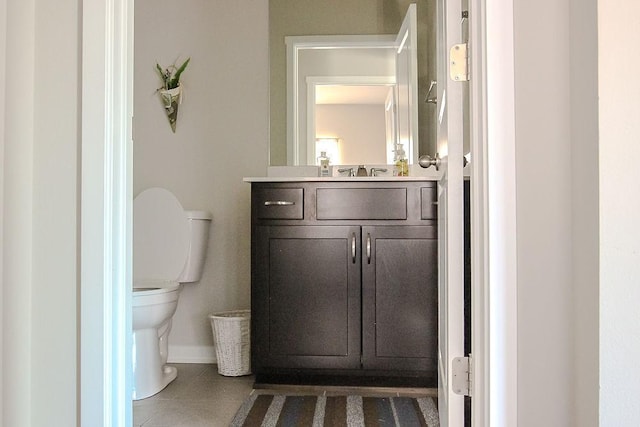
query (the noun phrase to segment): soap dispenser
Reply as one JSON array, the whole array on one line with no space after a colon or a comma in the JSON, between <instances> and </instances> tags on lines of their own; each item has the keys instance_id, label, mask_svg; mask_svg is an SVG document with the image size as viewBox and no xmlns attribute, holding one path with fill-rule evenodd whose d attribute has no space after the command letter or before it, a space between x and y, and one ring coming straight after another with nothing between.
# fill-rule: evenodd
<instances>
[{"instance_id":1,"label":"soap dispenser","mask_svg":"<svg viewBox=\"0 0 640 427\"><path fill-rule=\"evenodd\" d=\"M398 143L400 144L396 144L395 155L395 167L394 176L408 176L408 161L402 144Z\"/></svg>"},{"instance_id":2,"label":"soap dispenser","mask_svg":"<svg viewBox=\"0 0 640 427\"><path fill-rule=\"evenodd\" d=\"M326 155L326 151L321 151L321 153L319 157L318 158L318 164L320 168L320 176L323 177L327 177L331 176L330 166L329 168L330 161L329 157Z\"/></svg>"}]
</instances>

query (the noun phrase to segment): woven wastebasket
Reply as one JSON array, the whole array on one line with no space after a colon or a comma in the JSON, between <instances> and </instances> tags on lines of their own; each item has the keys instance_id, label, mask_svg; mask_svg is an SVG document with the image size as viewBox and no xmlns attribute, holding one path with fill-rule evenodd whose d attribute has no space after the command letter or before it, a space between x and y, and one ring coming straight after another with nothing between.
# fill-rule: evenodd
<instances>
[{"instance_id":1,"label":"woven wastebasket","mask_svg":"<svg viewBox=\"0 0 640 427\"><path fill-rule=\"evenodd\" d=\"M248 375L251 373L250 364L250 310L237 310L233 311L222 312L209 315L212 328L216 351L218 366L218 374L225 376L237 376Z\"/></svg>"}]
</instances>

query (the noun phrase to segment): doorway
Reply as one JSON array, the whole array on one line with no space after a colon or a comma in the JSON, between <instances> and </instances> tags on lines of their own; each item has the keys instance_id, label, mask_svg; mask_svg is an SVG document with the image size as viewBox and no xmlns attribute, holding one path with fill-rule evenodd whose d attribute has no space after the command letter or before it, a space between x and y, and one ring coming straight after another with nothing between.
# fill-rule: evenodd
<instances>
[{"instance_id":1,"label":"doorway","mask_svg":"<svg viewBox=\"0 0 640 427\"><path fill-rule=\"evenodd\" d=\"M472 245L479 248L472 261L473 277L483 278L483 284L491 282L497 293L479 295L479 306L486 309L474 316L474 326L479 326L479 350L474 350L474 359L478 361L477 386L484 419L489 420L489 394L494 415L509 424L509 420L514 420L514 409L505 414L506 408L516 408L515 377L510 375L515 371L515 337L494 323L494 314L500 316L501 324L507 319L515 320L515 314L508 308L513 306L514 296L512 287L514 272L504 268L516 259L513 244L506 236L511 236L515 209L513 194L514 165L509 153L513 154L513 58L488 56L482 49L491 42L500 47L513 40L513 23L512 4L484 5L479 1L471 2L471 19L478 19L478 25L473 27L480 44L477 49L479 73L491 84L493 97L488 100L480 87L475 108L483 127L478 131L474 153L475 173L479 174L472 187L472 205L480 214L473 220L472 227L483 232ZM105 70L107 75L86 75L83 84L83 141L121 142L125 148L130 136L132 41L132 0L122 0L107 8L97 2L84 4L83 19L85 27L94 29L85 35L84 44L87 54L83 56L85 69ZM83 375L81 389L83 398L81 411L88 417L96 413L97 419L87 421L87 425L113 425L112 420L127 420L127 369L115 369L95 354L111 354L117 348L126 347L126 337L121 334L126 328L126 299L107 301L103 288L88 288L81 302L83 338L95 333L106 338L95 347L86 347L96 339L82 340L82 355L83 373L96 372L95 376ZM127 242L127 227L114 226L114 217L125 222L130 208L126 203L113 205L114 212L94 211L96 220L82 230L88 238L92 231L108 240L87 241L82 250L83 255L102 254L105 247L116 248L116 256L87 257L83 262L83 270L92 269L101 272L124 260L125 278L99 277L97 282L106 284L121 293L127 287L126 272L129 267L127 244L112 246L112 242ZM130 177L131 155L127 150L118 151L115 146L109 150L98 150L83 160L83 196L88 195L87 204L101 206L103 198L125 200ZM501 146L500 154L486 151L486 135L489 130L497 132L497 138L491 142ZM113 173L107 186L102 181L105 165ZM112 58L115 51L116 63L105 64L102 58ZM492 17L488 24L479 22L481 17ZM513 46L508 44L502 52L513 52ZM492 171L482 170L489 161L492 165ZM114 325L113 329L101 329L104 324ZM115 230L112 234L103 235L105 229ZM505 217L509 220L498 223L494 220ZM489 370L489 366L504 366L500 369ZM103 105L108 105L111 110L105 114ZM488 306L501 311L489 313ZM487 251L486 246L504 251ZM112 302L120 308L112 311ZM99 265L86 264L88 259ZM94 135L90 125L98 130ZM489 204L499 212L489 210ZM487 189L492 188L490 200ZM489 275L489 265L494 267Z\"/></svg>"}]
</instances>

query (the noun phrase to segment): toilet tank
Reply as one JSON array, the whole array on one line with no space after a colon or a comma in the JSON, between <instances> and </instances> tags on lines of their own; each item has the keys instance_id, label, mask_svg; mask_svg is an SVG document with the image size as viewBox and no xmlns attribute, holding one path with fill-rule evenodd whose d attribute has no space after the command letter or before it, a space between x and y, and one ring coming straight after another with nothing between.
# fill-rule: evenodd
<instances>
[{"instance_id":1,"label":"toilet tank","mask_svg":"<svg viewBox=\"0 0 640 427\"><path fill-rule=\"evenodd\" d=\"M188 254L184 269L178 278L178 282L185 283L197 282L201 279L207 253L207 249L209 237L209 232L212 216L209 212L203 211L185 211L188 220L190 241Z\"/></svg>"}]
</instances>

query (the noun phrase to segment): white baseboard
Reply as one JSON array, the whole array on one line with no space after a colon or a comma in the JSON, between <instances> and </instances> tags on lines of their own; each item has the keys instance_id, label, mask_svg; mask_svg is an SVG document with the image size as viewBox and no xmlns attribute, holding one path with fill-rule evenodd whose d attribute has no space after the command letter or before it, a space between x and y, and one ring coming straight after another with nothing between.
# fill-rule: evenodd
<instances>
[{"instance_id":1,"label":"white baseboard","mask_svg":"<svg viewBox=\"0 0 640 427\"><path fill-rule=\"evenodd\" d=\"M217 363L217 360L214 346L188 346L170 345L168 352L168 363Z\"/></svg>"}]
</instances>

